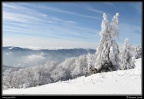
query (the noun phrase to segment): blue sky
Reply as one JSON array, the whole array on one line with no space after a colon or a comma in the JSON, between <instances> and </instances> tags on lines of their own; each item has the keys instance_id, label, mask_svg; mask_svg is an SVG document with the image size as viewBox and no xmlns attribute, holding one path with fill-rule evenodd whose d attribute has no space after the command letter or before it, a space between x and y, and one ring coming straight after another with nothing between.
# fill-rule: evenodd
<instances>
[{"instance_id":1,"label":"blue sky","mask_svg":"<svg viewBox=\"0 0 144 99\"><path fill-rule=\"evenodd\" d=\"M142 10L142 2L3 2L3 39L3 46L11 46L28 47L51 48L91 48L96 49L96 48L100 41L100 37L99 33L101 30L101 25L103 12L107 15L109 22L111 22L113 16L118 12L120 16L119 17L119 29L118 27L119 38L114 38L121 47L125 38L128 38L131 45L141 45L142 39Z\"/></svg>"}]
</instances>

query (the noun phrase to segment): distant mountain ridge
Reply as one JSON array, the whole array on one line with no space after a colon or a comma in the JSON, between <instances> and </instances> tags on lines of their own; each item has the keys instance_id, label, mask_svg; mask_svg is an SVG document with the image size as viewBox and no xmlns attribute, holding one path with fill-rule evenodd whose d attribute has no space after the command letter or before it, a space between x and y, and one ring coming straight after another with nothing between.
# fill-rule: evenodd
<instances>
[{"instance_id":1,"label":"distant mountain ridge","mask_svg":"<svg viewBox=\"0 0 144 99\"><path fill-rule=\"evenodd\" d=\"M87 49L81 48L65 49L41 49L35 50L27 48L16 47L12 46L4 46L6 47L2 47L3 53L3 64L5 65L18 67L16 66L32 66L44 64L47 62L54 61L59 63L63 61L67 58L73 57L77 57L81 55L84 55L89 53L93 54L97 51L94 49Z\"/></svg>"},{"instance_id":2,"label":"distant mountain ridge","mask_svg":"<svg viewBox=\"0 0 144 99\"><path fill-rule=\"evenodd\" d=\"M4 46L1 48L6 49L10 49L21 50L19 49L24 50L64 50L77 49L81 49L90 50L94 50L96 49L86 48L38 48L28 47L24 47L10 46Z\"/></svg>"},{"instance_id":3,"label":"distant mountain ridge","mask_svg":"<svg viewBox=\"0 0 144 99\"><path fill-rule=\"evenodd\" d=\"M22 68L25 68L23 67L16 67L3 65L2 70L3 73L6 69L11 69L12 71L16 71Z\"/></svg>"}]
</instances>

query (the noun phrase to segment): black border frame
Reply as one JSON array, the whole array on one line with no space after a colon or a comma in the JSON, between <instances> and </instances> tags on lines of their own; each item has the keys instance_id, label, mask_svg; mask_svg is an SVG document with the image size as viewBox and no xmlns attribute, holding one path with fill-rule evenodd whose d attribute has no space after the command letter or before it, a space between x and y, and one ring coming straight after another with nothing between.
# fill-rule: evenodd
<instances>
[{"instance_id":1,"label":"black border frame","mask_svg":"<svg viewBox=\"0 0 144 99\"><path fill-rule=\"evenodd\" d=\"M51 94L47 95L39 95L41 94L35 95L2 95L2 92L1 94L3 99L4 98L18 98L22 96L26 96L24 97L29 96L27 97L36 96L37 98L37 95L39 99L40 98L39 96L111 96L115 98L115 97L119 96L125 98L132 98L136 99L138 98L142 98L143 94L143 76L142 79L142 90L141 88L142 93L141 95L137 94L139 95L133 94L135 95L131 94L129 94L125 95L127 94L121 95L123 94L118 94L110 95L112 94L98 95L99 94L95 95L91 95L87 94L89 95L85 94L86 95L82 94L77 95L79 94L65 94L61 95L57 94L59 95L54 94L50 95ZM143 49L143 4L142 0L130 1L47 1L43 0L39 1L10 1L6 0L8 1L2 1L1 4L1 76L2 74L2 55L3 39L3 21L2 17L3 17L2 13L3 9L2 3L5 2L29 2L27 3L34 2L142 2L142 13L141 11L142 15L142 25L141 30L142 28L142 34L141 32L142 36L142 39L141 37L142 41L142 51ZM2 91L3 93L2 86L2 82L1 84L1 93ZM143 58L143 50L142 52L142 60ZM2 75L1 77L1 82L2 80ZM142 72L142 77L143 75L143 71ZM143 60L142 63L143 65ZM143 70L143 66L142 69ZM106 98L108 97L104 97Z\"/></svg>"}]
</instances>

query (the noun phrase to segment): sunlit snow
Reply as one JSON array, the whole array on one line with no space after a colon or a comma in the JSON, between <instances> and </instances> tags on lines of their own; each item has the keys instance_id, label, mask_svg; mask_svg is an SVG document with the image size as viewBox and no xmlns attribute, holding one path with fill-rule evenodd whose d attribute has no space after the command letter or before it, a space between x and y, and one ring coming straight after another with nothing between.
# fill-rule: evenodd
<instances>
[{"instance_id":1,"label":"sunlit snow","mask_svg":"<svg viewBox=\"0 0 144 99\"><path fill-rule=\"evenodd\" d=\"M142 78L141 69L141 58L137 59L136 60L135 65L137 66L133 69L124 70L120 70L111 72L100 73L94 74L90 76L86 77L85 76L79 77L75 79L66 81L60 81L55 83L34 87L23 89L13 89L3 90L3 94L6 95L45 95L54 95L63 94L63 95L67 94L71 95L72 94L78 94L88 95L86 94L95 95L106 95L104 94L113 95L135 95L140 95L142 92L142 81L141 76Z\"/></svg>"}]
</instances>

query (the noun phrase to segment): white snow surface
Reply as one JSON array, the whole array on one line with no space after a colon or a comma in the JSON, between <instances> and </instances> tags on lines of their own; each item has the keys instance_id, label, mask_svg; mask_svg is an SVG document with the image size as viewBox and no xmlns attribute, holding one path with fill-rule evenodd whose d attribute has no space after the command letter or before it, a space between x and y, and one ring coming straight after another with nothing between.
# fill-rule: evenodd
<instances>
[{"instance_id":1,"label":"white snow surface","mask_svg":"<svg viewBox=\"0 0 144 99\"><path fill-rule=\"evenodd\" d=\"M142 82L141 65L141 58L137 59L136 59L135 63L136 67L133 69L125 70L121 70L110 72L98 73L87 77L83 76L77 78L72 80L62 81L57 82L40 86L22 89L13 89L3 90L3 95L141 95L142 93Z\"/></svg>"}]
</instances>

